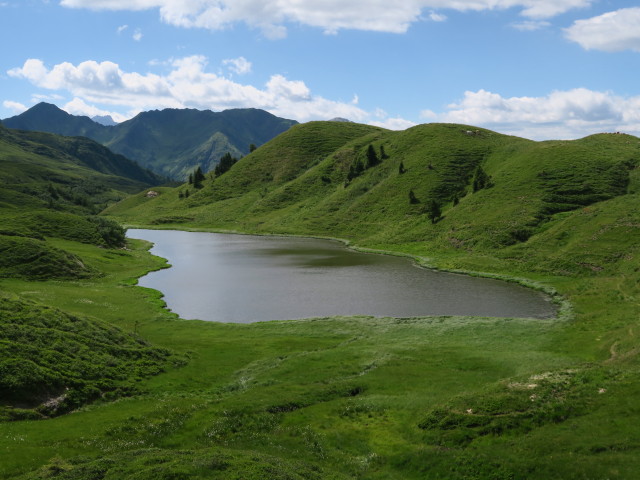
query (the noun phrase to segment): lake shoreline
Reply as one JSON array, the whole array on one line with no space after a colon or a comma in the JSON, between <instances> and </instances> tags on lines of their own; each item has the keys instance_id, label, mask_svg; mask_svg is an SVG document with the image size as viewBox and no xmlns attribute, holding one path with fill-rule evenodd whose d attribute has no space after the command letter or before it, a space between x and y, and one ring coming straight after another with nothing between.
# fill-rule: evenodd
<instances>
[{"instance_id":1,"label":"lake shoreline","mask_svg":"<svg viewBox=\"0 0 640 480\"><path fill-rule=\"evenodd\" d=\"M554 288L546 284L523 277L469 270L448 268L441 268L434 262L434 258L416 255L403 251L372 248L353 245L350 240L340 238L324 236L271 233L256 233L245 231L235 231L203 227L199 228L172 228L142 225L126 225L126 229L140 229L162 231L195 232L205 233L274 238L330 241L339 243L349 250L357 253L398 257L410 260L412 266L437 273L446 273L495 280L514 284L542 293L553 308L550 314L530 317L538 319L552 319L556 321L569 321L574 317L571 303ZM435 313L423 315L410 315L411 318L419 318L437 316L442 315ZM317 318L317 314L303 317L297 317L283 320L305 319ZM391 316L389 314L371 315L377 318L383 318ZM480 317L484 315L453 314L450 316L475 316ZM494 318L512 318L511 316L497 316ZM527 316L514 316L513 318L527 318ZM394 318L403 318L407 315L400 315ZM176 313L167 306L166 308L173 313ZM167 261L167 268L170 266Z\"/></svg>"}]
</instances>

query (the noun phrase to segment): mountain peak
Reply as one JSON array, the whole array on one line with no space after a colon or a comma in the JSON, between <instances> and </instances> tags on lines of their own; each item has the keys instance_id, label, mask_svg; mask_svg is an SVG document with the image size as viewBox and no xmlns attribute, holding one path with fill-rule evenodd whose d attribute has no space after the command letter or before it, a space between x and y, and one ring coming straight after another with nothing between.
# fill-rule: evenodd
<instances>
[{"instance_id":1,"label":"mountain peak","mask_svg":"<svg viewBox=\"0 0 640 480\"><path fill-rule=\"evenodd\" d=\"M93 117L90 119L97 123L106 126L114 126L118 124L116 123L110 115L97 115Z\"/></svg>"}]
</instances>

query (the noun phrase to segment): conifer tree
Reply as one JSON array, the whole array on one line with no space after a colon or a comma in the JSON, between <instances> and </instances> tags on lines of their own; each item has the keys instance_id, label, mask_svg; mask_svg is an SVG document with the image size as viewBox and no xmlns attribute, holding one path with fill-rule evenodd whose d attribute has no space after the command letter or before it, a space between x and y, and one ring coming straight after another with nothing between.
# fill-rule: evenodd
<instances>
[{"instance_id":1,"label":"conifer tree","mask_svg":"<svg viewBox=\"0 0 640 480\"><path fill-rule=\"evenodd\" d=\"M370 168L380 163L380 160L379 160L375 151L374 147L370 144L368 147L367 152L367 163L366 168Z\"/></svg>"},{"instance_id":2,"label":"conifer tree","mask_svg":"<svg viewBox=\"0 0 640 480\"><path fill-rule=\"evenodd\" d=\"M472 184L473 192L476 192L484 188L489 188L493 186L492 178L483 170L481 166L478 166L474 174L473 180Z\"/></svg>"},{"instance_id":3,"label":"conifer tree","mask_svg":"<svg viewBox=\"0 0 640 480\"><path fill-rule=\"evenodd\" d=\"M441 217L442 213L440 204L435 200L431 199L427 206L427 215L430 220L434 225Z\"/></svg>"},{"instance_id":4,"label":"conifer tree","mask_svg":"<svg viewBox=\"0 0 640 480\"><path fill-rule=\"evenodd\" d=\"M202 188L202 182L205 178L205 176L200 166L198 166L193 175L193 184L194 188L198 188L196 189Z\"/></svg>"}]
</instances>

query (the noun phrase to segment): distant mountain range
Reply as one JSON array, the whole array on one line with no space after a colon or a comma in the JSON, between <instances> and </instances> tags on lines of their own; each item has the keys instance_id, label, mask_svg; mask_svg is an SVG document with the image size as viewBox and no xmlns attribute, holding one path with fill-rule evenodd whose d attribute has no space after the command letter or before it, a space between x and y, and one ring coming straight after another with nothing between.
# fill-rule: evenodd
<instances>
[{"instance_id":1,"label":"distant mountain range","mask_svg":"<svg viewBox=\"0 0 640 480\"><path fill-rule=\"evenodd\" d=\"M21 114L1 121L6 127L15 129L46 132L69 136L85 136L159 174L176 179L183 179L199 165L205 172L213 169L223 155L228 152L235 157L241 157L249 153L251 145L260 146L291 127L297 121L280 118L260 109L234 109L217 112L188 109L169 109L144 112L127 121L116 124L111 118L79 116L70 115L54 105L42 102Z\"/></svg>"},{"instance_id":2,"label":"distant mountain range","mask_svg":"<svg viewBox=\"0 0 640 480\"><path fill-rule=\"evenodd\" d=\"M164 183L168 180L143 168L138 164L92 140L81 137L68 137L48 133L13 130L0 125L0 220L5 210L15 215L22 208L32 211L43 209L84 214L100 212L105 206L143 189Z\"/></svg>"}]
</instances>

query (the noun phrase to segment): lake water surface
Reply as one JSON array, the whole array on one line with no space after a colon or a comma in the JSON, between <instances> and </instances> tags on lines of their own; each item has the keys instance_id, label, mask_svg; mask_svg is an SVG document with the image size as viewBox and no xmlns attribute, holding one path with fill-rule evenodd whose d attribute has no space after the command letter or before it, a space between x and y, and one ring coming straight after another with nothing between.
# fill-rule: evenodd
<instances>
[{"instance_id":1,"label":"lake water surface","mask_svg":"<svg viewBox=\"0 0 640 480\"><path fill-rule=\"evenodd\" d=\"M259 321L347 315L361 315L401 317L436 315L459 315L548 318L554 315L555 309L545 295L512 283L434 271L418 267L409 259L391 256L359 253L348 249L338 241L302 238L258 236L179 231L129 229L128 236L154 242L152 253L167 259L173 267L146 275L139 280L139 285L161 291L169 308L183 318L244 323Z\"/></svg>"}]
</instances>

